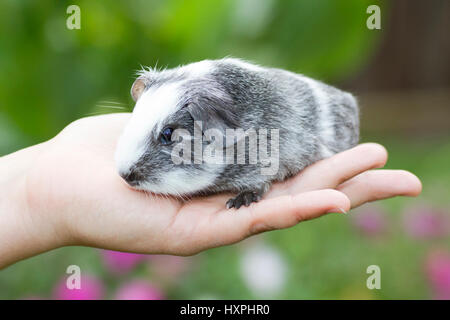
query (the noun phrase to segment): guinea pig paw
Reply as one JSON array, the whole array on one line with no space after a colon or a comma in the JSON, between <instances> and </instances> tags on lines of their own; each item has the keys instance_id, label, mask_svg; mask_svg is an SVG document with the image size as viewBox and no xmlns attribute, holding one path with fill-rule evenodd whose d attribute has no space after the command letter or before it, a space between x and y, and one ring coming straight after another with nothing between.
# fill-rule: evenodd
<instances>
[{"instance_id":1,"label":"guinea pig paw","mask_svg":"<svg viewBox=\"0 0 450 320\"><path fill-rule=\"evenodd\" d=\"M233 208L239 209L242 205L247 206L254 202L258 202L261 198L261 196L258 192L252 191L244 191L240 193L235 197L230 199L226 202L226 208L229 209L235 207Z\"/></svg>"}]
</instances>

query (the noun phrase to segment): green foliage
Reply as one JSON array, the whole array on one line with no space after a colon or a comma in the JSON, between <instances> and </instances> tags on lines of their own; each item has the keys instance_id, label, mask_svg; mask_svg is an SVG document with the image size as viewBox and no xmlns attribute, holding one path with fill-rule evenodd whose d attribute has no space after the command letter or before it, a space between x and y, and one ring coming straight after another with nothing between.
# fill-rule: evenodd
<instances>
[{"instance_id":1,"label":"green foliage","mask_svg":"<svg viewBox=\"0 0 450 320\"><path fill-rule=\"evenodd\" d=\"M261 64L285 68L330 81L338 81L358 69L367 59L379 33L369 31L366 26L368 0L348 0L344 1L326 0L314 1L283 0L210 0L95 1L75 1L81 7L81 30L66 29L66 9L73 1L5 1L0 2L0 154L4 154L27 145L48 139L78 117L119 110L97 106L105 101L113 101L128 110L132 107L129 91L136 70L142 65L172 67L203 59L233 56L248 59Z\"/></svg>"}]
</instances>

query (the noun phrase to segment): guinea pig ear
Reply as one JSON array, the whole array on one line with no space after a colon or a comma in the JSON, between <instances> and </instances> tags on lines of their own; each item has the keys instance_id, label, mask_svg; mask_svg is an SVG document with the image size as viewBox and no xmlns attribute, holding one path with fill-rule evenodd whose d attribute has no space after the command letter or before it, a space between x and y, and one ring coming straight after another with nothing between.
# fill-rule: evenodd
<instances>
[{"instance_id":1,"label":"guinea pig ear","mask_svg":"<svg viewBox=\"0 0 450 320\"><path fill-rule=\"evenodd\" d=\"M144 91L146 87L146 84L144 79L140 77L136 79L131 88L131 95L134 101L136 102L142 94Z\"/></svg>"}]
</instances>

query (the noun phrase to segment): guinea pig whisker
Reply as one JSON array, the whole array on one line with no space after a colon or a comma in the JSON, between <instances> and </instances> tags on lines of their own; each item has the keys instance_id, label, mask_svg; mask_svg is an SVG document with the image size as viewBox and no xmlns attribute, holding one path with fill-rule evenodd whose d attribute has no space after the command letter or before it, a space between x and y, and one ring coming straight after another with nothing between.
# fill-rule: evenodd
<instances>
[{"instance_id":1,"label":"guinea pig whisker","mask_svg":"<svg viewBox=\"0 0 450 320\"><path fill-rule=\"evenodd\" d=\"M126 105L125 103L113 101L105 100L101 100L103 101L99 101L99 103L113 104L120 105Z\"/></svg>"},{"instance_id":2,"label":"guinea pig whisker","mask_svg":"<svg viewBox=\"0 0 450 320\"><path fill-rule=\"evenodd\" d=\"M165 187L169 190L170 194L168 195L175 195L179 198L181 198L183 202L185 202L189 200L189 198L179 192L174 186L170 184L166 184Z\"/></svg>"},{"instance_id":3,"label":"guinea pig whisker","mask_svg":"<svg viewBox=\"0 0 450 320\"><path fill-rule=\"evenodd\" d=\"M129 108L117 106L100 105L95 106L101 108L117 109L123 110L127 110Z\"/></svg>"}]
</instances>

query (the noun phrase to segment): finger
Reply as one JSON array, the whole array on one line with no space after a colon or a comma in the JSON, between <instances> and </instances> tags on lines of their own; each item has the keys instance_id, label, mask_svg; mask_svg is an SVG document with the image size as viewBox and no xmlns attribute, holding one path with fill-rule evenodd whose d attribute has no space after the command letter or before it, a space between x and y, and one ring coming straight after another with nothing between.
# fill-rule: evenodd
<instances>
[{"instance_id":1,"label":"finger","mask_svg":"<svg viewBox=\"0 0 450 320\"><path fill-rule=\"evenodd\" d=\"M299 184L300 190L295 190L295 192L310 190L314 190L328 188L335 188L336 186L360 173L370 169L383 167L387 160L387 150L382 146L375 143L365 143L337 154L331 157L317 162L311 166L306 168L300 175Z\"/></svg>"},{"instance_id":2,"label":"finger","mask_svg":"<svg viewBox=\"0 0 450 320\"><path fill-rule=\"evenodd\" d=\"M302 221L317 218L329 212L347 212L350 208L350 202L346 195L336 190L319 190L296 195L288 195L270 199L263 200L248 207L242 207L239 210L231 209L221 213L215 220L215 226L211 226L211 231L214 232L214 238L221 242L215 245L230 244L239 241L251 235L266 231L291 227Z\"/></svg>"},{"instance_id":3,"label":"finger","mask_svg":"<svg viewBox=\"0 0 450 320\"><path fill-rule=\"evenodd\" d=\"M399 196L416 196L420 194L422 189L422 185L419 179L413 174L407 171L401 170L371 170L358 175L338 186L336 189L346 194L350 200L352 208L359 206L367 202Z\"/></svg>"},{"instance_id":4,"label":"finger","mask_svg":"<svg viewBox=\"0 0 450 320\"><path fill-rule=\"evenodd\" d=\"M387 150L382 146L375 143L365 143L337 154L329 158L321 160L306 168L296 176L286 182L275 184L267 195L267 198L277 197L286 194L295 194L303 192L330 188L334 188L345 181L367 170L384 166L387 160Z\"/></svg>"}]
</instances>

